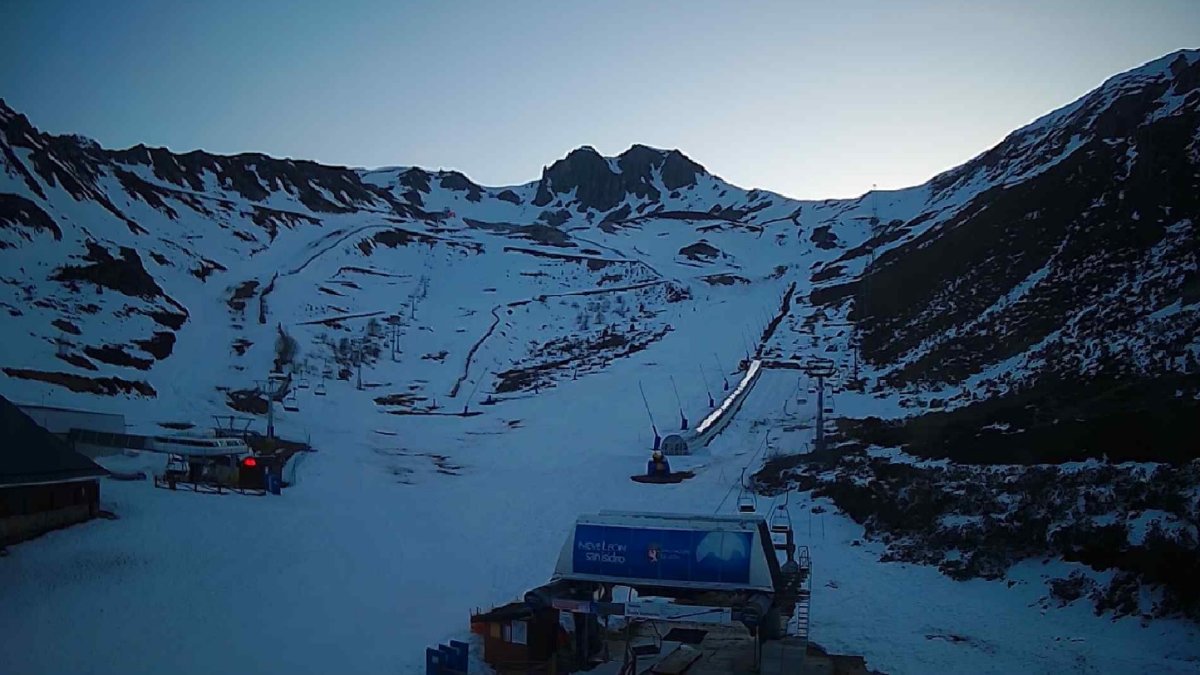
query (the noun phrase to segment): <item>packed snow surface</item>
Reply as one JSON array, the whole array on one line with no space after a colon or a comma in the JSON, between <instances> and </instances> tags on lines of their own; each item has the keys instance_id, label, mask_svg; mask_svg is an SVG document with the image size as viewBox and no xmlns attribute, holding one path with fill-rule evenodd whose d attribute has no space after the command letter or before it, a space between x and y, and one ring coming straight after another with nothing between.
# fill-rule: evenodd
<instances>
[{"instance_id":1,"label":"packed snow surface","mask_svg":"<svg viewBox=\"0 0 1200 675\"><path fill-rule=\"evenodd\" d=\"M104 482L103 504L120 515L44 536L16 547L0 564L0 660L11 673L211 673L423 672L424 647L451 638L465 638L469 609L510 600L547 579L576 514L610 508L710 513L735 509L731 493L745 464L758 460L767 429L808 419L808 413L782 403L794 399L799 377L792 371L765 371L734 422L703 454L673 460L699 476L676 486L646 486L627 479L644 465L647 432L640 401L627 390L653 358L662 366L671 349L502 407L503 412L471 418L399 416L365 430L357 413L368 396L345 383L323 399L306 394L300 401L318 450L296 469L298 484L279 497L214 496L156 489L148 482ZM790 501L799 543L809 546L814 560L813 639L832 650L863 654L872 667L886 672L1194 672L1200 661L1200 639L1192 625L1171 621L1108 620L1080 606L1039 610L1044 577L1066 575L1071 565L1023 563L1012 576L1016 583L950 580L931 567L879 563L879 546L861 541L862 530L824 501L825 513L811 513L812 500ZM153 455L110 457L108 466L124 470L157 468ZM766 452L786 451L793 440L771 433ZM300 430L301 422L284 416L284 431Z\"/></svg>"}]
</instances>

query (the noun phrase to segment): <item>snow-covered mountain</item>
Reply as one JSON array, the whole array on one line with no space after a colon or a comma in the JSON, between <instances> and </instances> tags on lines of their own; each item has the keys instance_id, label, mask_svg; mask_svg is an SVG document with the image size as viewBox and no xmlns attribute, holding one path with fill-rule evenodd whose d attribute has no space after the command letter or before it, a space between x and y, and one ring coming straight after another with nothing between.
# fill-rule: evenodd
<instances>
[{"instance_id":1,"label":"snow-covered mountain","mask_svg":"<svg viewBox=\"0 0 1200 675\"><path fill-rule=\"evenodd\" d=\"M7 313L6 391L35 379L93 393L151 396L174 378L170 365L177 341L192 334L225 343L211 358L213 386L235 386L233 373L260 373L273 356L274 333L315 319L400 309L400 300L381 301L432 258L447 261L447 276L430 281L464 303L488 293L487 307L550 293L670 280L684 291L695 283L799 284L801 298L772 347L789 355L807 346L836 351L849 371L855 346L861 346L863 384L877 391L924 388L950 407L998 394L1024 408L1023 391L1040 398L1096 384L1088 399L1105 398L1112 378L1124 378L1137 400L1191 407L1197 369L1196 212L1197 52L1179 52L1113 78L1091 94L1014 132L998 146L920 186L847 200L801 201L730 185L679 152L636 146L610 159L585 146L548 166L536 182L501 188L481 187L460 173L409 168L359 170L250 154L226 156L143 147L111 152L84 138L41 134L24 116L0 106L4 165L0 241ZM1184 451L1169 433L1147 453Z\"/></svg>"},{"instance_id":2,"label":"snow-covered mountain","mask_svg":"<svg viewBox=\"0 0 1200 675\"><path fill-rule=\"evenodd\" d=\"M805 256L827 255L825 239L808 236L803 204L766 192L732 187L677 152L636 146L612 160L583 147L548 168L538 182L505 188L481 188L461 174L408 168L365 171L249 155L225 157L196 152L179 155L160 149L105 150L85 139L41 134L22 116L6 108L1 113L4 135L4 304L9 316L8 391L27 392L30 382L46 382L81 393L158 398L166 382L178 383L180 373L199 352L209 367L187 400L225 400L217 388L239 387L268 371L279 332L305 334L301 352L321 361L336 361L340 354L314 346L338 341L326 327L346 325L338 317L397 315L417 291L422 299L432 295L430 324L407 308L408 331L439 325L452 302L461 306L462 321L433 353L448 353L427 376L426 397L456 390L471 349L501 308L556 294L627 288L633 310L623 338L639 348L667 325L658 307L690 297L690 286L766 285L776 296ZM539 308L549 332L577 333L578 309ZM498 357L513 366L529 348L492 338L486 348L514 353ZM557 357L559 370L579 371L579 365Z\"/></svg>"},{"instance_id":3,"label":"snow-covered mountain","mask_svg":"<svg viewBox=\"0 0 1200 675\"><path fill-rule=\"evenodd\" d=\"M467 487L398 497L378 474L405 485L471 472L446 457L473 464L479 477L470 490L497 490L514 477L506 452L556 489L504 502L528 519L560 519L618 493L629 503L660 507L660 500L629 489L620 473L650 445L639 381L660 431L699 417L752 350L771 358L833 358L842 455L760 480L814 489L866 527L868 535L903 544L887 555L968 575L1002 576L1015 558L1060 554L1080 531L1038 516L1039 530L1010 537L952 526L987 505L1051 512L1076 499L1007 499L1014 485L1047 486L1048 473L976 474L937 463L902 469L878 459L881 445L965 463L1021 464L1082 459L1195 460L1196 419L1200 419L1200 202L1200 51L1182 51L1114 77L1081 99L1014 132L998 146L922 185L849 199L806 201L731 185L680 152L637 145L613 158L583 146L543 169L540 179L517 186L481 187L459 172L406 167L358 169L250 154L227 156L143 147L111 151L84 137L47 135L0 101L0 307L4 312L0 395L125 413L134 432L209 421L209 415L266 411L255 385L276 367L329 387L327 399L306 398L302 413L278 411L279 428L338 448L319 456L310 513L362 486L358 518L381 503L435 519L458 516ZM678 508L694 508L736 480L754 446L780 453L804 448L813 425L788 410L800 386L790 373L769 375L723 446L695 458L698 479L666 494ZM1195 557L1195 471L1173 473L1167 493L1137 468L1119 472L1120 491L1170 524L1172 553ZM1063 558L1130 569L1153 558L1128 554L1133 537L1108 550ZM1184 571L1142 580L1176 586L1164 615L1188 604ZM558 547L506 524L479 536L517 538L539 553ZM493 562L519 583L540 583L522 555ZM332 520L317 523L344 548L371 542ZM964 545L1020 547L971 561L950 560ZM1090 485L1088 519L1113 506L1113 491ZM430 542L445 533L417 520L405 524L414 541ZM505 595L524 588L478 588L471 580L452 592ZM1072 474L1071 485L1118 474L1091 469ZM864 631L841 616L829 615L835 630ZM404 447L381 446L373 432L403 439ZM940 486L978 499L952 503ZM605 475L622 485L600 491ZM398 619L381 609L377 625ZM846 559L877 556L857 549Z\"/></svg>"},{"instance_id":4,"label":"snow-covered mountain","mask_svg":"<svg viewBox=\"0 0 1200 675\"><path fill-rule=\"evenodd\" d=\"M1016 131L996 147L920 186L847 200L801 201L730 185L679 152L636 146L610 159L585 146L548 166L536 182L501 188L481 187L460 173L406 168L359 170L250 154L226 156L139 147L111 152L84 138L42 134L23 116L0 104L4 169L0 205L3 305L9 315L4 387L21 393L32 380L95 394L150 397L177 378L172 361L179 339L205 346L206 382L186 397L221 400L217 387L239 387L273 362L276 334L340 316L396 314L414 283L475 313L485 329L493 309L538 296L669 281L675 298L718 283L782 287L796 281L801 299L767 349L777 354L836 353L844 372L884 398L904 390L904 406L955 409L975 427L1002 424L1021 428L1029 456L1063 459L1102 454L1138 458L1188 456L1190 430L1179 413L1194 409L1198 365L1196 147L1200 74L1197 51L1172 54L1111 79L1091 94ZM986 459L1014 438L962 440L950 432L920 444L922 452ZM530 350L509 343L494 372L506 372ZM462 362L470 348L448 337L448 359ZM576 319L551 308L540 320L560 327ZM304 344L302 351L324 361L337 355ZM1153 433L1118 433L1130 425L1153 428ZM478 326L463 325L463 339L477 338ZM446 384L429 372L428 393ZM329 334L309 330L309 340L329 341ZM1065 428L1062 419L1080 420L1084 428ZM561 353L559 370L577 370Z\"/></svg>"}]
</instances>

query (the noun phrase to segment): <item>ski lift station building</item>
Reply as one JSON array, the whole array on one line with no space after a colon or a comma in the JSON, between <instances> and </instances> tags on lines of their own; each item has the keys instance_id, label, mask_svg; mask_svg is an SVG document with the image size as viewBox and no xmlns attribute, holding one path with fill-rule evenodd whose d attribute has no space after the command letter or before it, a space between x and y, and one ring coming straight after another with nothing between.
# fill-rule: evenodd
<instances>
[{"instance_id":1,"label":"ski lift station building","mask_svg":"<svg viewBox=\"0 0 1200 675\"><path fill-rule=\"evenodd\" d=\"M40 535L45 532L93 518L99 513L99 478L109 473L87 458L72 450L67 442L43 428L15 405L0 396L0 435L4 440L0 445L0 547Z\"/></svg>"},{"instance_id":2,"label":"ski lift station building","mask_svg":"<svg viewBox=\"0 0 1200 675\"><path fill-rule=\"evenodd\" d=\"M81 430L106 434L124 435L126 431L125 415L90 411L56 406L18 403L17 407L42 428L63 439L67 439L73 430ZM113 454L121 449L107 445L98 445L76 440L73 444L74 450L88 457L95 457Z\"/></svg>"},{"instance_id":3,"label":"ski lift station building","mask_svg":"<svg viewBox=\"0 0 1200 675\"><path fill-rule=\"evenodd\" d=\"M699 675L759 672L802 672L807 646L807 615L811 570L807 555L781 563L766 520L759 514L699 515L608 511L579 517L565 540L549 582L525 593L524 601L473 616L473 629L484 636L484 660L499 673L554 672L560 664L566 673L585 668L596 673L687 672ZM620 630L614 630L609 618L619 618Z\"/></svg>"}]
</instances>

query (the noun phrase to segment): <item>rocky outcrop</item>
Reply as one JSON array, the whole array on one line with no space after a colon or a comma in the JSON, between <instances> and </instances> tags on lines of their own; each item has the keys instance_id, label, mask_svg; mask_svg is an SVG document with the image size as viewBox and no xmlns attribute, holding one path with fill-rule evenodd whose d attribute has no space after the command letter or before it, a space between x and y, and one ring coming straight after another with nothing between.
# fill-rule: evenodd
<instances>
[{"instance_id":1,"label":"rocky outcrop","mask_svg":"<svg viewBox=\"0 0 1200 675\"><path fill-rule=\"evenodd\" d=\"M626 200L658 201L663 195L657 186L661 184L669 190L695 185L697 177L705 173L704 169L677 151L662 151L639 145L635 145L615 159L616 169L592 147L584 146L575 150L543 171L533 203L538 206L547 206L563 195L574 194L574 205L579 212L590 209L601 212L610 211Z\"/></svg>"}]
</instances>

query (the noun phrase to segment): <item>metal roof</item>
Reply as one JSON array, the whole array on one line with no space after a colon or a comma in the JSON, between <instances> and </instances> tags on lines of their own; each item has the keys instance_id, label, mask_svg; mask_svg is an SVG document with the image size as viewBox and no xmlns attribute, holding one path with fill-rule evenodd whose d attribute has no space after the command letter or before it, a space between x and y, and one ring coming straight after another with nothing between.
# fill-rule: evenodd
<instances>
[{"instance_id":1,"label":"metal roof","mask_svg":"<svg viewBox=\"0 0 1200 675\"><path fill-rule=\"evenodd\" d=\"M0 486L12 486L30 484L63 482L107 475L108 471L72 449L69 444L41 427L9 400L0 395L0 457Z\"/></svg>"}]
</instances>

